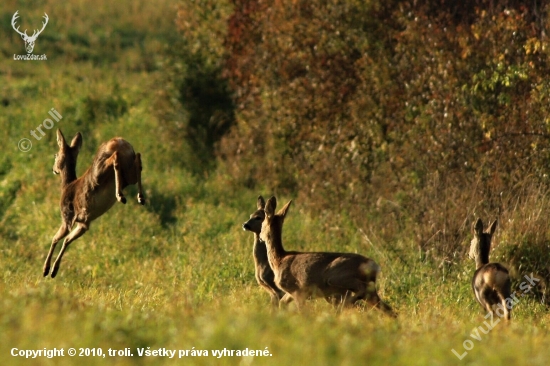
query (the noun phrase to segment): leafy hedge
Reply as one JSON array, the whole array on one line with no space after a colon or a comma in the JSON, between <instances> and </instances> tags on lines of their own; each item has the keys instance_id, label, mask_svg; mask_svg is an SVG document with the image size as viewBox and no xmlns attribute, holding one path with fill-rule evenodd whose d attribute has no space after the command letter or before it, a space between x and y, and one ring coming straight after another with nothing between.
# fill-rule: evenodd
<instances>
[{"instance_id":1,"label":"leafy hedge","mask_svg":"<svg viewBox=\"0 0 550 366\"><path fill-rule=\"evenodd\" d=\"M219 163L218 168L238 184L266 187L275 192L297 195L303 205L346 213L360 228L375 224L388 241L397 239L392 233L408 230L413 233L420 248L427 252L432 250L446 260L464 252L464 240L475 217L513 219L518 204L529 201L525 186L544 196L547 192L547 167L550 156L549 131L550 82L549 47L546 27L548 3L538 2L471 0L457 5L452 1L362 1L358 0L306 1L233 0L232 4L204 0L181 4L178 24L187 43L214 47L194 47L194 54L208 52L206 64L216 63L233 99L234 120L212 145ZM547 232L538 238L538 245L547 245ZM202 19L190 17L202 8Z\"/></svg>"}]
</instances>

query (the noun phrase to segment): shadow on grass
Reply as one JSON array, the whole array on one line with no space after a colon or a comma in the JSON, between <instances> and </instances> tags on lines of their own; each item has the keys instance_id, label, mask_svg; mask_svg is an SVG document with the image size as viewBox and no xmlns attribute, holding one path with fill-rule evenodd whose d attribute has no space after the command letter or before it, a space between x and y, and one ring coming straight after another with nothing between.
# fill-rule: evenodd
<instances>
[{"instance_id":1,"label":"shadow on grass","mask_svg":"<svg viewBox=\"0 0 550 366\"><path fill-rule=\"evenodd\" d=\"M153 187L147 190L147 194L145 198L147 203L145 207L149 211L158 215L160 219L161 223L164 228L170 225L175 223L177 219L175 215L175 210L178 205L178 200L176 195L169 193L167 194L157 190L157 189Z\"/></svg>"}]
</instances>

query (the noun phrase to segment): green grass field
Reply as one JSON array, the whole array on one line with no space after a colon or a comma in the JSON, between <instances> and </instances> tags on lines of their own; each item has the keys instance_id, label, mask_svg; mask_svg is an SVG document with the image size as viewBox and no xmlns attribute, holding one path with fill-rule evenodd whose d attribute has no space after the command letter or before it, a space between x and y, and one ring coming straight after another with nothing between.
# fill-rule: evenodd
<instances>
[{"instance_id":1,"label":"green grass field","mask_svg":"<svg viewBox=\"0 0 550 366\"><path fill-rule=\"evenodd\" d=\"M271 196L271 192L226 185L228 178L215 170L205 175L192 174L185 166L188 152L167 138L166 126L159 121L159 96L163 91L163 71L177 34L174 24L175 5L170 0L103 2L92 7L81 1L28 3L8 0L0 8L3 43L0 67L0 133L3 145L0 160L0 355L4 365L135 365L185 364L190 365L413 365L486 364L549 365L549 311L532 296L522 297L513 310L511 324L498 323L487 335L479 331L486 320L469 287L474 270L473 260L456 257L452 263L435 263L418 254L414 238L404 235L398 241L386 242L376 227L364 234L346 220L345 215L314 214L303 209L298 199L291 208L283 236L287 249L359 252L377 261L383 269L378 284L379 294L400 314L393 320L374 310L363 308L338 312L321 300L311 301L301 314L293 308L273 312L268 295L255 282L252 255L252 235L240 228L254 210L257 195ZM60 224L59 210L60 178L52 174L53 154L57 152L55 129L60 128L68 139L80 131L85 139L76 171L83 173L100 143L119 134L132 143L143 159L142 179L147 203L144 207L135 202L136 187L126 188L127 205L118 204L91 225L91 230L69 247L57 278L42 278L42 266L52 238ZM12 54L24 54L23 42L10 26L11 15L18 9L23 27L31 29L46 10L51 21L37 41L34 54L47 54L48 61L15 61ZM38 141L29 134L47 118L52 107L64 117ZM11 356L14 351L63 348L65 356L53 358ZM175 358L137 354L161 349L176 350ZM25 137L33 143L29 151L22 153L17 144ZM245 349L267 351L267 356L241 356ZM280 203L296 197L278 196ZM70 348L76 349L76 357L67 355ZM507 236L497 230L496 241ZM523 274L517 274L515 288ZM221 358L213 354L225 350ZM462 240L468 246L471 236Z\"/></svg>"}]
</instances>

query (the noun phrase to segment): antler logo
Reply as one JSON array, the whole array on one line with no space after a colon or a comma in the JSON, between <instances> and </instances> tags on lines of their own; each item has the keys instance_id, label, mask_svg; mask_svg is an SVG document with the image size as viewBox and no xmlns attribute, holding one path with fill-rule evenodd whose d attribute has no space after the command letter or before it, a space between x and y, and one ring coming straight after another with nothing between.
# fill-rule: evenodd
<instances>
[{"instance_id":1,"label":"antler logo","mask_svg":"<svg viewBox=\"0 0 550 366\"><path fill-rule=\"evenodd\" d=\"M25 43L25 47L28 54L32 53L37 38L45 28L47 24L49 19L47 14L44 15L45 21L41 30L34 30L33 35L28 37L26 29L24 32L19 31L19 25L16 29L16 21L19 17L18 14L18 10L17 12L13 15L11 23L14 30L19 34L20 34Z\"/></svg>"}]
</instances>

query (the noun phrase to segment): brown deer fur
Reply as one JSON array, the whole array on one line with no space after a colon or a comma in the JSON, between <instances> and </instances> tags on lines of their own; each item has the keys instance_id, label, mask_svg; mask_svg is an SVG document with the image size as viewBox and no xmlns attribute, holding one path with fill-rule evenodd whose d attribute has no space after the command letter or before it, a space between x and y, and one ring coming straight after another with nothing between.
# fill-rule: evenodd
<instances>
[{"instance_id":1,"label":"brown deer fur","mask_svg":"<svg viewBox=\"0 0 550 366\"><path fill-rule=\"evenodd\" d=\"M477 300L484 309L491 313L495 312L494 307L501 303L505 317L509 321L511 310L506 307L506 299L510 299L511 293L511 283L508 271L504 266L499 263L489 263L489 254L491 247L491 240L497 225L497 219L492 223L487 232L484 232L482 220L478 219L473 230L474 236L470 246L469 257L475 260L476 264L476 270L473 277L472 286L474 292Z\"/></svg>"},{"instance_id":2,"label":"brown deer fur","mask_svg":"<svg viewBox=\"0 0 550 366\"><path fill-rule=\"evenodd\" d=\"M257 200L257 210L251 214L249 220L242 225L243 229L250 231L254 234L253 256L255 265L255 276L258 284L270 294L271 298L271 302L274 306L278 306L279 301L285 294L285 292L278 288L275 284L274 280L275 276L269 264L266 245L260 238L261 227L265 217L264 206L265 208L265 199L260 195Z\"/></svg>"},{"instance_id":3,"label":"brown deer fur","mask_svg":"<svg viewBox=\"0 0 550 366\"><path fill-rule=\"evenodd\" d=\"M377 263L370 259L358 254L348 253L308 252L285 251L282 244L282 230L284 221L292 201L288 202L279 212L275 214L277 202L275 197L270 197L265 206L265 218L263 222L260 237L266 243L269 262L275 274L275 284L288 294L281 300L281 304L294 299L299 310L306 299L318 297L340 299L343 305L348 307L360 300L365 300L369 304L380 309L388 314L394 316L392 309L380 299L376 291L375 282L380 269Z\"/></svg>"},{"instance_id":4,"label":"brown deer fur","mask_svg":"<svg viewBox=\"0 0 550 366\"><path fill-rule=\"evenodd\" d=\"M59 148L52 171L56 174L60 174L62 189L60 206L62 219L61 226L53 238L43 269L43 276L49 275L52 256L56 245L63 237L67 236L53 266L51 277L55 277L58 271L62 257L69 244L84 234L89 228L91 222L102 215L112 207L116 201L127 203L122 191L125 187L137 183L138 187L138 202L143 205L145 201L142 193L141 180L141 172L142 168L140 154L134 152L133 147L126 141L118 136L104 143L99 147L92 164L80 178L76 178L76 166L78 154L82 144L82 137L80 133L76 134L70 145L67 144L61 131L57 129L57 141Z\"/></svg>"}]
</instances>

